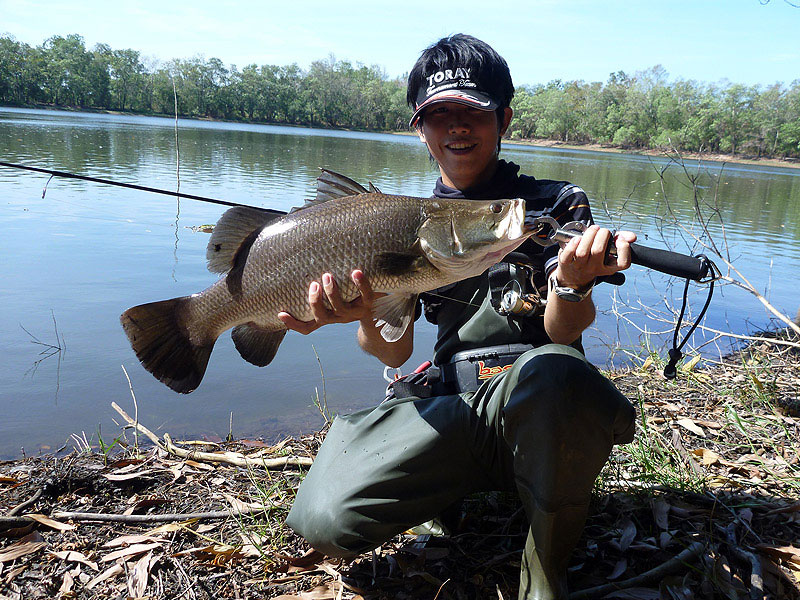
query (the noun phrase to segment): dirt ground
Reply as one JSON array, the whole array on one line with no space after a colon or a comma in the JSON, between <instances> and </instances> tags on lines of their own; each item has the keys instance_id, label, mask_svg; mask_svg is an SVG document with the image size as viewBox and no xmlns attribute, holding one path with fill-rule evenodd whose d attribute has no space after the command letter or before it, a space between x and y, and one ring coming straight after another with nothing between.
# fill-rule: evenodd
<instances>
[{"instance_id":1,"label":"dirt ground","mask_svg":"<svg viewBox=\"0 0 800 600\"><path fill-rule=\"evenodd\" d=\"M589 150L593 151L654 156L672 156L678 159L678 153L665 149L635 149L618 147L605 144L592 143L578 144L554 140L534 139L523 139L519 140L505 140L503 142L511 145L516 144L556 148ZM682 160L697 160L705 162L732 163L775 166L787 168L800 168L800 160L792 158L760 158L736 154L687 152L682 151L679 155Z\"/></svg>"},{"instance_id":2,"label":"dirt ground","mask_svg":"<svg viewBox=\"0 0 800 600\"><path fill-rule=\"evenodd\" d=\"M383 599L453 599L516 598L520 558L528 523L513 495L496 493L470 496L450 518L452 535L440 537L407 533L348 563L317 556L283 523L295 491L325 432L272 445L258 440L239 440L218 444L160 439L158 448L140 434L138 450L129 429L127 449L107 456L94 448L0 463L0 599L79 598L216 599L220 598ZM685 364L676 381L664 381L654 361L609 376L640 410L636 441L617 448L598 482L587 526L569 565L571 598L703 599L707 598L800 600L800 349L785 335L775 343L762 342L715 364Z\"/></svg>"}]
</instances>

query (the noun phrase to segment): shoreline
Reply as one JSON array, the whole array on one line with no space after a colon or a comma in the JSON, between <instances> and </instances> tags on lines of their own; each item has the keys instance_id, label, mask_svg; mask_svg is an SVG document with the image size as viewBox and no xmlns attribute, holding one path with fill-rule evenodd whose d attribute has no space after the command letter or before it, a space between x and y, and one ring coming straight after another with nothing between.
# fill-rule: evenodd
<instances>
[{"instance_id":1,"label":"shoreline","mask_svg":"<svg viewBox=\"0 0 800 600\"><path fill-rule=\"evenodd\" d=\"M507 145L535 147L570 150L576 150L627 155L662 157L672 156L684 159L720 163L730 163L754 166L771 166L792 169L800 169L800 158L758 158L720 153L680 152L665 148L647 149L630 149L599 143L571 143L548 139L526 138L513 140L504 138L503 143ZM336 131L345 131L375 133L383 133L391 135L416 135L415 131L391 130L381 131L342 127L334 127L318 125L304 125L255 121L218 119L210 117L179 116L180 119L213 122L267 125ZM1 105L0 108L14 108L48 110L67 112L157 117L174 119L175 115L158 113L140 113L107 109L60 107L46 105L12 106Z\"/></svg>"}]
</instances>

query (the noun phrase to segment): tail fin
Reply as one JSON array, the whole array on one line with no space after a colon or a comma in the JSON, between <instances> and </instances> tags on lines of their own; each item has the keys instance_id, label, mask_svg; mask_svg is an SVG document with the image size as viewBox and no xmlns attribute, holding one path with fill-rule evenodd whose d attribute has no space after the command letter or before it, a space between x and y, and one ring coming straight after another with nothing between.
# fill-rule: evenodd
<instances>
[{"instance_id":1,"label":"tail fin","mask_svg":"<svg viewBox=\"0 0 800 600\"><path fill-rule=\"evenodd\" d=\"M181 316L190 300L187 296L168 300L144 304L129 309L121 315L120 321L137 356L144 367L158 379L176 392L189 393L198 387L204 375L215 340L206 345L197 345L192 343L188 332L182 324Z\"/></svg>"}]
</instances>

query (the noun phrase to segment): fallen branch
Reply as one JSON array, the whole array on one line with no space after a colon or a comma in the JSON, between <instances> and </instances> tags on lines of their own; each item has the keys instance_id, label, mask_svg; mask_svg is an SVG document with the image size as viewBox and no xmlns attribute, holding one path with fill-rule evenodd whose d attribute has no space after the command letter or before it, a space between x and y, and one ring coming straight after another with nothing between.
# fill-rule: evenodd
<instances>
[{"instance_id":1,"label":"fallen branch","mask_svg":"<svg viewBox=\"0 0 800 600\"><path fill-rule=\"evenodd\" d=\"M49 516L54 519L78 521L93 521L127 523L152 523L197 520L214 520L263 513L270 507L256 506L229 510L189 513L175 513L139 515L133 514L98 513L59 511L52 512ZM6 527L23 525L35 522L31 517L21 516L19 517L0 517L0 527Z\"/></svg>"},{"instance_id":2,"label":"fallen branch","mask_svg":"<svg viewBox=\"0 0 800 600\"><path fill-rule=\"evenodd\" d=\"M663 577L679 568L697 556L705 546L702 542L695 542L686 549L668 561L640 575L621 581L602 585L575 592L569 595L569 600L588 600L599 598L608 593L641 585L645 585L655 581L660 581Z\"/></svg>"},{"instance_id":3,"label":"fallen branch","mask_svg":"<svg viewBox=\"0 0 800 600\"><path fill-rule=\"evenodd\" d=\"M128 424L142 432L146 436L158 447L168 453L179 457L199 461L223 464L230 464L234 466L271 469L283 468L289 466L310 466L314 460L309 457L294 457L290 456L274 458L249 458L239 453L232 452L214 453L186 449L175 445L168 433L165 433L163 442L151 431L133 419L113 401L112 406L125 420Z\"/></svg>"}]
</instances>

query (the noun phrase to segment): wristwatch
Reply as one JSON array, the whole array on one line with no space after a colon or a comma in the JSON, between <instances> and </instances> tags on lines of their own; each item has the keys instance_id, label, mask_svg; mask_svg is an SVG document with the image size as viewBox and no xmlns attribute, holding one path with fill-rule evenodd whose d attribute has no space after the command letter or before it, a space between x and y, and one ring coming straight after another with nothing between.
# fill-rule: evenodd
<instances>
[{"instance_id":1,"label":"wristwatch","mask_svg":"<svg viewBox=\"0 0 800 600\"><path fill-rule=\"evenodd\" d=\"M548 293L554 293L561 299L571 302L579 302L586 298L591 292L595 284L595 280L594 279L586 286L580 289L571 288L560 285L554 273L549 278Z\"/></svg>"}]
</instances>

